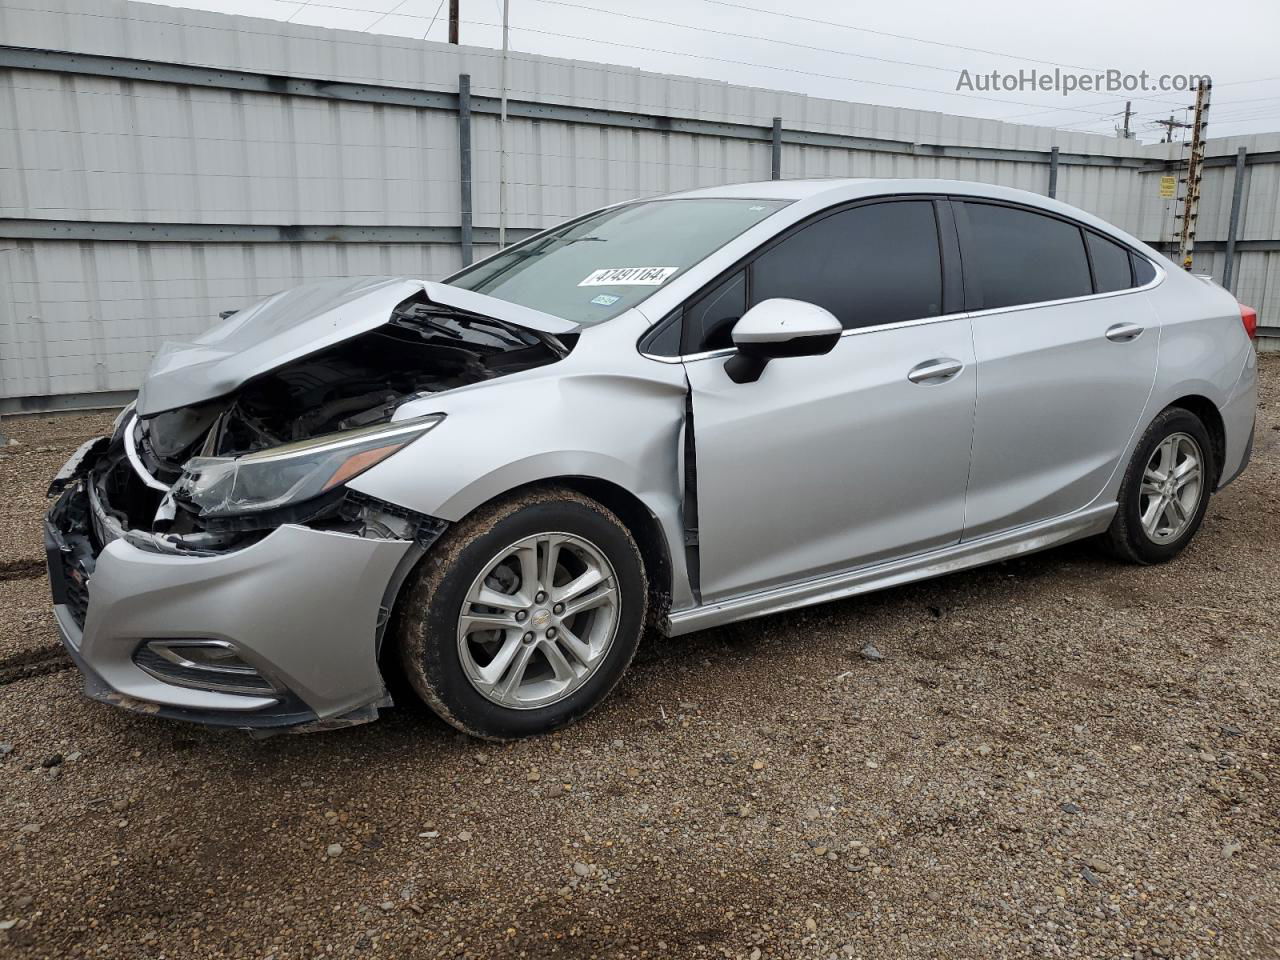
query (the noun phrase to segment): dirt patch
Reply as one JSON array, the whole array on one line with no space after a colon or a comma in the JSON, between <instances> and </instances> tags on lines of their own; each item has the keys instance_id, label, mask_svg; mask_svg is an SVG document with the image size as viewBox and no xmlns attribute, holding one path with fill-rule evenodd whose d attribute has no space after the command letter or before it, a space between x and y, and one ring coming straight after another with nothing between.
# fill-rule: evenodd
<instances>
[{"instance_id":1,"label":"dirt patch","mask_svg":"<svg viewBox=\"0 0 1280 960\"><path fill-rule=\"evenodd\" d=\"M1280 949L1280 682L1275 667L1280 611L1280 360L1266 357L1255 464L1213 503L1198 540L1175 564L1154 568L1124 567L1079 544L939 580L670 640L649 638L611 699L583 722L552 737L498 746L467 740L419 711L395 710L367 728L262 741L132 715L81 699L74 669L15 681L0 688L0 827L0 923L0 952L17 957L805 957L1275 957ZM30 578L0 582L0 610L29 609L0 623L4 649L35 657L55 643L51 621L38 618ZM46 476L32 476L21 501L4 500L13 520L37 528ZM4 560L39 559L28 529L6 542ZM58 440L69 453L90 430ZM860 652L871 641L885 656L874 662Z\"/></svg>"}]
</instances>

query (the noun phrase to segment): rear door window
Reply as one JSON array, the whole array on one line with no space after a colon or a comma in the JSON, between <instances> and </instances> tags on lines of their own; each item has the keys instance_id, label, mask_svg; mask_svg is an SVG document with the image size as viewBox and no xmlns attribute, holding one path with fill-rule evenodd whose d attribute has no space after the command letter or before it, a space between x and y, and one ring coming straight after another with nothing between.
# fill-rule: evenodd
<instances>
[{"instance_id":1,"label":"rear door window","mask_svg":"<svg viewBox=\"0 0 1280 960\"><path fill-rule=\"evenodd\" d=\"M978 202L964 202L969 227L969 242L964 250L966 271L975 274L981 291L980 309L988 309L1087 296L1093 291L1081 228L1066 221L1019 208Z\"/></svg>"}]
</instances>

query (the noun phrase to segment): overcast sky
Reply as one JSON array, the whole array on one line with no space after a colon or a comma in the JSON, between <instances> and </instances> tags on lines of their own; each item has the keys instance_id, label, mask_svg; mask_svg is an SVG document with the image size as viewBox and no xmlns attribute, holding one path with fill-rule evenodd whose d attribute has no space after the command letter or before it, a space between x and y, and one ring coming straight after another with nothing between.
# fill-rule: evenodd
<instances>
[{"instance_id":1,"label":"overcast sky","mask_svg":"<svg viewBox=\"0 0 1280 960\"><path fill-rule=\"evenodd\" d=\"M964 69L972 75L1058 67L1075 72L1113 68L1131 74L1209 74L1214 80L1209 136L1280 130L1280 59L1274 53L1280 33L1280 4L1269 0L1167 0L1159 5L1108 0L1039 4L1022 0L895 0L891 3L837 3L814 0L652 0L642 5L618 0L511 0L511 47L516 50L710 78L837 99L941 111L1111 134L1128 97L1133 99L1133 128L1143 141L1162 138L1155 119L1188 119L1194 93L1122 93L959 90L956 85ZM158 0L177 5L346 29L447 40L448 0ZM463 44L500 47L501 0L460 0Z\"/></svg>"}]
</instances>

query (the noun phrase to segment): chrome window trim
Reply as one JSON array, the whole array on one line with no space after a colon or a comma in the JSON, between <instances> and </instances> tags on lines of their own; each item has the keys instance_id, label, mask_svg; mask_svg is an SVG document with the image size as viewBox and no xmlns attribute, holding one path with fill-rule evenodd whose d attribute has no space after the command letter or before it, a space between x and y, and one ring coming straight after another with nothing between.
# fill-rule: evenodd
<instances>
[{"instance_id":1,"label":"chrome window trim","mask_svg":"<svg viewBox=\"0 0 1280 960\"><path fill-rule=\"evenodd\" d=\"M852 328L842 331L841 338L942 322L965 318L978 318L1039 308L1092 301L1144 292L1153 289L1165 280L1167 273L1162 266L1136 251L1131 251L1151 265L1155 273L1154 278L1144 285L1078 297L1013 305L965 312L960 312L910 320ZM647 359L663 363L685 363L720 357L727 357L737 352L733 346L714 350L673 357L658 356L641 351L641 355ZM642 336L647 336L658 324L653 324Z\"/></svg>"}]
</instances>

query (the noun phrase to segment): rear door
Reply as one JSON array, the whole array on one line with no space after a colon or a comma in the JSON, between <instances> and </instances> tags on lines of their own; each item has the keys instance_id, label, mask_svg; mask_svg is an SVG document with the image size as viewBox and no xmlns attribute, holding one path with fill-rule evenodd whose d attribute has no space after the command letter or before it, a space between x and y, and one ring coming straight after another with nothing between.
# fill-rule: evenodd
<instances>
[{"instance_id":1,"label":"rear door","mask_svg":"<svg viewBox=\"0 0 1280 960\"><path fill-rule=\"evenodd\" d=\"M949 312L950 300L959 296L959 276L949 207L939 203L952 242L940 248L940 226L932 199L863 204L821 217L770 244L751 261L685 305L684 348L693 409L702 598L709 601L957 542L962 531L975 393L972 346L967 317ZM835 348L827 355L772 360L757 383L734 384L723 370L730 329L750 304L777 297L803 300L830 309L847 329ZM951 370L947 375L921 376L930 369ZM950 269L944 269L941 251L948 252Z\"/></svg>"},{"instance_id":2,"label":"rear door","mask_svg":"<svg viewBox=\"0 0 1280 960\"><path fill-rule=\"evenodd\" d=\"M1160 331L1146 295L1134 289L1153 276L1149 263L1115 242L1068 220L1016 205L967 201L953 204L960 236L978 370L977 409L964 538L969 539L1074 512L1096 499L1117 466L1137 426L1154 382Z\"/></svg>"}]
</instances>

